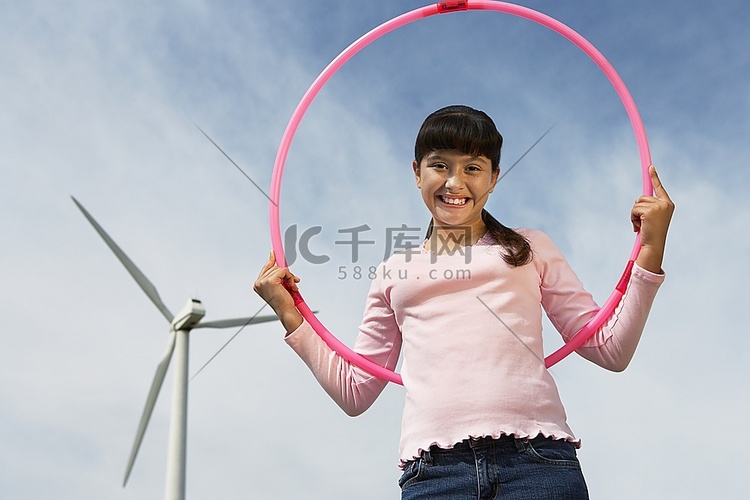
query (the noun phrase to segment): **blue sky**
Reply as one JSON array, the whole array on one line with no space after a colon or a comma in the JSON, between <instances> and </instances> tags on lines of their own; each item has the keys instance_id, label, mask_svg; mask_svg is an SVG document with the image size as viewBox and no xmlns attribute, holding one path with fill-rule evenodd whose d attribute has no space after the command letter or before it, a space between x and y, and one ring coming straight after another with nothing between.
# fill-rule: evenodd
<instances>
[{"instance_id":1,"label":"blue sky","mask_svg":"<svg viewBox=\"0 0 750 500\"><path fill-rule=\"evenodd\" d=\"M0 226L3 236L0 248L0 495L4 498L157 498L163 495L171 377L167 379L127 488L120 484L149 385L167 340L168 326L76 209L69 196L76 196L148 276L174 311L193 295L203 300L210 319L251 315L263 306L250 287L269 251L268 201L195 127L200 126L266 191L276 151L288 118L313 79L347 45L376 25L425 3L414 1L190 2L5 2L0 17ZM589 39L618 70L638 105L662 179L677 205L664 266L669 276L659 294L636 357L624 374L610 374L575 356L553 368L573 430L584 441L580 456L593 498L738 498L745 492L740 464L749 441L741 427L750 415L746 390L750 345L745 332L749 204L748 135L750 61L746 23L750 9L743 1L535 1L519 2L561 20ZM431 17L389 34L354 57L323 90L306 115L289 153L282 193L282 226L323 227L310 249L332 257L327 264L294 263L309 304L341 339L352 345L368 282L351 276L355 265L374 266L383 256L386 227L425 227L428 219L410 173L413 139L424 116L444 104L465 103L489 112L505 137L502 166L508 168L552 125L552 131L503 180L487 206L506 225L541 228L557 242L591 292L603 302L618 279L633 243L628 211L641 186L636 145L624 111L608 81L583 53L553 32L522 19L485 11ZM271 323L244 329L190 385L187 489L189 498L397 498L397 449L403 389L391 385L364 416L349 419L330 401L282 339L281 326ZM197 330L191 338L191 374L206 362L236 331ZM375 244L363 249L356 264L336 231L365 224ZM546 332L549 353L560 343L554 332Z\"/></svg>"}]
</instances>

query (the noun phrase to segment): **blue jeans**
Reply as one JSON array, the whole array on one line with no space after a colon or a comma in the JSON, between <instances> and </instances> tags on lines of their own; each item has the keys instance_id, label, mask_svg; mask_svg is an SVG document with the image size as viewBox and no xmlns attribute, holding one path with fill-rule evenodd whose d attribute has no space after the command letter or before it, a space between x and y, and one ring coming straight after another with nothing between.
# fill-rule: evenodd
<instances>
[{"instance_id":1,"label":"blue jeans","mask_svg":"<svg viewBox=\"0 0 750 500\"><path fill-rule=\"evenodd\" d=\"M515 439L506 435L498 439L486 438L466 440L458 444L452 449L443 449L433 446L418 459L407 463L399 484L402 490L402 500L428 499L433 500L473 500L494 499L531 500L588 500L588 492L574 446L569 442L547 438L540 435L532 439Z\"/></svg>"}]
</instances>

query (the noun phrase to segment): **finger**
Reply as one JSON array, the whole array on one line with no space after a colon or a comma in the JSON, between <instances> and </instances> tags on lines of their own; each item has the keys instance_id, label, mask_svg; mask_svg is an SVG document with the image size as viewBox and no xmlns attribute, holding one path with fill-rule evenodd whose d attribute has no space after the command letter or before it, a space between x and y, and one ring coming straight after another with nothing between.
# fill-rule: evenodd
<instances>
[{"instance_id":1,"label":"finger","mask_svg":"<svg viewBox=\"0 0 750 500\"><path fill-rule=\"evenodd\" d=\"M269 289L283 281L283 276L278 276L278 269L270 269L260 274L254 283L254 289L257 291L261 289Z\"/></svg>"},{"instance_id":2,"label":"finger","mask_svg":"<svg viewBox=\"0 0 750 500\"><path fill-rule=\"evenodd\" d=\"M272 250L269 259L263 266L259 274L259 277L264 275L265 274L276 265L275 260L273 253L273 251Z\"/></svg>"},{"instance_id":3,"label":"finger","mask_svg":"<svg viewBox=\"0 0 750 500\"><path fill-rule=\"evenodd\" d=\"M654 166L652 164L649 168L649 172L654 191L656 198L667 200L671 201L668 194L663 185Z\"/></svg>"},{"instance_id":4,"label":"finger","mask_svg":"<svg viewBox=\"0 0 750 500\"><path fill-rule=\"evenodd\" d=\"M295 275L287 270L288 271L284 277L285 282L288 287L289 288L295 291L298 291L297 283L301 282L300 281L300 278Z\"/></svg>"},{"instance_id":5,"label":"finger","mask_svg":"<svg viewBox=\"0 0 750 500\"><path fill-rule=\"evenodd\" d=\"M295 281L294 279L288 278L283 281L282 284L292 297L296 299L299 295L299 289L296 283L299 280Z\"/></svg>"},{"instance_id":6,"label":"finger","mask_svg":"<svg viewBox=\"0 0 750 500\"><path fill-rule=\"evenodd\" d=\"M278 287L282 287L287 290L290 290L288 272L282 268L275 266L257 279L254 285L254 290L262 296L267 302L275 296L278 296Z\"/></svg>"},{"instance_id":7,"label":"finger","mask_svg":"<svg viewBox=\"0 0 750 500\"><path fill-rule=\"evenodd\" d=\"M287 268L283 268L278 266L274 265L266 274L266 277L270 278L271 281L284 283L288 283L292 284L300 281L300 279L295 275Z\"/></svg>"},{"instance_id":8,"label":"finger","mask_svg":"<svg viewBox=\"0 0 750 500\"><path fill-rule=\"evenodd\" d=\"M284 282L284 286L289 290L293 292L298 292L299 290L297 285L297 281L294 280L290 278L286 278Z\"/></svg>"},{"instance_id":9,"label":"finger","mask_svg":"<svg viewBox=\"0 0 750 500\"><path fill-rule=\"evenodd\" d=\"M633 227L633 231L636 232L640 231L641 225L641 218L640 213L637 213L634 209L631 215L631 222Z\"/></svg>"},{"instance_id":10,"label":"finger","mask_svg":"<svg viewBox=\"0 0 750 500\"><path fill-rule=\"evenodd\" d=\"M268 275L270 277L277 282L284 282L291 281L293 277L291 273L288 269L279 267L275 265L271 271Z\"/></svg>"},{"instance_id":11,"label":"finger","mask_svg":"<svg viewBox=\"0 0 750 500\"><path fill-rule=\"evenodd\" d=\"M281 267L282 267L281 264L282 264L281 260L276 258L275 253L272 249L271 253L271 257L275 263Z\"/></svg>"},{"instance_id":12,"label":"finger","mask_svg":"<svg viewBox=\"0 0 750 500\"><path fill-rule=\"evenodd\" d=\"M647 212L652 204L658 201L656 198L643 195L636 200L631 210L631 222L635 233L641 230L643 217Z\"/></svg>"}]
</instances>

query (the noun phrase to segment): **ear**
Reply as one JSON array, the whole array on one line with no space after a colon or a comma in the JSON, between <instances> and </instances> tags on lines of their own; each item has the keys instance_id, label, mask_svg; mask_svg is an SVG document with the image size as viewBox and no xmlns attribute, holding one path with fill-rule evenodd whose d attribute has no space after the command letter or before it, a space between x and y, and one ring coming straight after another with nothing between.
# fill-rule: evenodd
<instances>
[{"instance_id":1,"label":"ear","mask_svg":"<svg viewBox=\"0 0 750 500\"><path fill-rule=\"evenodd\" d=\"M501 169L499 168L493 172L491 178L491 186L489 190L489 194L493 192L499 179L500 173L501 173Z\"/></svg>"},{"instance_id":2,"label":"ear","mask_svg":"<svg viewBox=\"0 0 750 500\"><path fill-rule=\"evenodd\" d=\"M414 160L412 164L412 166L414 173L417 187L421 189L421 174L420 167L416 160Z\"/></svg>"}]
</instances>

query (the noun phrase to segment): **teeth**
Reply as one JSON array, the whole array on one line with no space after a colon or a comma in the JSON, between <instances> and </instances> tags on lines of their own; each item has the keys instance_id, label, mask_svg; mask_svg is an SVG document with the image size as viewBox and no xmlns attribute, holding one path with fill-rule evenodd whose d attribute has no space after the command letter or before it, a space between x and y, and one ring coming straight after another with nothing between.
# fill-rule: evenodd
<instances>
[{"instance_id":1,"label":"teeth","mask_svg":"<svg viewBox=\"0 0 750 500\"><path fill-rule=\"evenodd\" d=\"M441 199L446 203L456 205L463 205L467 202L465 198L456 199L458 198L448 198L441 196Z\"/></svg>"}]
</instances>

